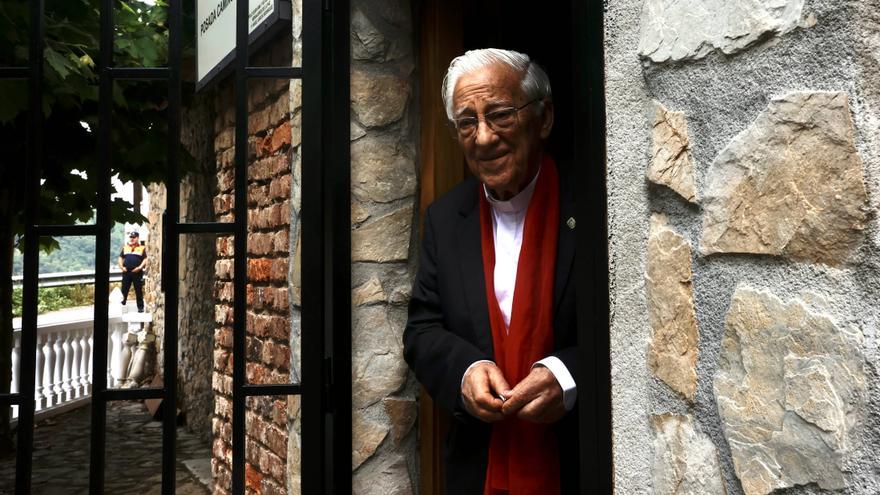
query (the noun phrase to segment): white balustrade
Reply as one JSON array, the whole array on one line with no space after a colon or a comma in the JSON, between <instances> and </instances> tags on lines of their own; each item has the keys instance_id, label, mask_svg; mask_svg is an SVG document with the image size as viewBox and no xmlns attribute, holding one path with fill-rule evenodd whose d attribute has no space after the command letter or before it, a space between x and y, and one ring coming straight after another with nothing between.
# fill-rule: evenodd
<instances>
[{"instance_id":1,"label":"white balustrade","mask_svg":"<svg viewBox=\"0 0 880 495\"><path fill-rule=\"evenodd\" d=\"M53 404L57 405L64 401L63 384L63 369L65 357L64 356L62 342L62 333L58 332L52 336L54 336L52 349L54 357L55 363L53 367Z\"/></svg>"},{"instance_id":2,"label":"white balustrade","mask_svg":"<svg viewBox=\"0 0 880 495\"><path fill-rule=\"evenodd\" d=\"M89 396L92 390L92 378L93 362L94 358L93 353L93 332L87 332L81 341L81 345L83 346L84 358L83 363L82 380L84 391L84 395ZM89 359L84 359L86 355Z\"/></svg>"},{"instance_id":3,"label":"white balustrade","mask_svg":"<svg viewBox=\"0 0 880 495\"><path fill-rule=\"evenodd\" d=\"M91 399L94 357L93 353L94 335L93 307L46 314L38 316L35 356L34 391L35 408L38 417L56 414L87 403ZM121 313L111 306L111 313L108 321L108 353L105 373L108 378L107 387L119 386L127 376L127 369L122 368L124 350L132 351L123 343L127 333L127 324L123 322ZM12 378L11 392L16 393L21 389L21 368L26 365L21 354L22 334L20 317L13 320ZM13 405L12 416L16 420L20 409ZM116 364L116 368L111 369L111 364Z\"/></svg>"},{"instance_id":4,"label":"white balustrade","mask_svg":"<svg viewBox=\"0 0 880 495\"><path fill-rule=\"evenodd\" d=\"M37 340L35 362L35 409L38 411L45 409L46 405L45 398L43 392L43 363L44 359L41 342L45 335L41 336L38 332Z\"/></svg>"},{"instance_id":5,"label":"white balustrade","mask_svg":"<svg viewBox=\"0 0 880 495\"><path fill-rule=\"evenodd\" d=\"M21 339L19 334L15 334L11 361L12 367L12 379L10 392L14 393L19 392L20 372ZM12 405L12 418L18 418L18 405Z\"/></svg>"},{"instance_id":6,"label":"white balustrade","mask_svg":"<svg viewBox=\"0 0 880 495\"><path fill-rule=\"evenodd\" d=\"M79 384L79 359L80 355L79 342L79 329L69 335L66 341L64 341L65 356L70 356L70 361L64 361L64 370L67 374L64 382L67 386L67 400L70 401L77 398L77 387Z\"/></svg>"}]
</instances>

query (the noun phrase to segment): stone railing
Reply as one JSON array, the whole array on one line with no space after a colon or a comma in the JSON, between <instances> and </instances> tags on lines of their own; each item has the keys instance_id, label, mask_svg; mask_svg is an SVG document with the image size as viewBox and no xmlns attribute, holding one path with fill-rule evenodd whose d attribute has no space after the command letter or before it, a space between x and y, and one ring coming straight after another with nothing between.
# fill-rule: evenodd
<instances>
[{"instance_id":1,"label":"stone railing","mask_svg":"<svg viewBox=\"0 0 880 495\"><path fill-rule=\"evenodd\" d=\"M38 317L34 396L36 417L50 417L86 404L90 401L93 381L94 310L92 306L49 313ZM154 336L141 330L142 324L150 321L149 314L123 313L120 305L111 303L108 318L108 352L106 370L107 385L111 388L136 386L146 373L144 356L147 351L153 349ZM11 390L14 394L20 390L21 348L22 331L21 318L15 318L13 322L12 379ZM12 419L18 419L18 406L12 406Z\"/></svg>"}]
</instances>

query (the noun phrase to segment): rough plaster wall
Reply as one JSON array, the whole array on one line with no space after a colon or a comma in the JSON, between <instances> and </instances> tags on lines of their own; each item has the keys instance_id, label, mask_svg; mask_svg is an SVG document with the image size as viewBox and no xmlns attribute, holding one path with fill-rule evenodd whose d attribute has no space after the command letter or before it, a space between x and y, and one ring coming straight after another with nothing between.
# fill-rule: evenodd
<instances>
[{"instance_id":1,"label":"rough plaster wall","mask_svg":"<svg viewBox=\"0 0 880 495\"><path fill-rule=\"evenodd\" d=\"M606 17L606 89L608 124L608 210L612 313L611 317L615 486L619 493L652 493L652 451L643 447L652 438L648 416L666 412L691 413L719 449L728 494L743 493L732 463L713 394L712 380L719 366L720 343L725 331L725 319L735 287L741 284L770 290L784 300L803 298L818 311L832 316L841 328L860 331L865 336L863 348L868 399L859 434L844 463L849 472L847 486L841 493L880 493L876 445L880 445L880 391L878 387L878 325L880 309L875 300L880 292L880 230L873 212L868 220L864 242L848 263L836 268L792 261L783 257L731 254L693 257L695 303L700 331L700 354L697 366L698 384L694 405L690 406L649 373L646 360L651 334L644 291L645 255L650 211L667 213L670 225L697 247L702 229L701 207L688 204L668 189L646 183L645 170L650 159L650 126L654 98L673 111L684 111L688 124L698 188L704 184L706 172L716 155L766 108L769 100L793 91L843 91L848 93L856 132L855 143L863 162L871 212L876 210L880 181L878 61L880 57L880 4L875 0L860 2L808 1L805 8L816 15L816 25L767 40L729 57L715 53L691 62L643 66L637 53L643 0L609 1ZM825 493L814 484L780 491L784 493Z\"/></svg>"},{"instance_id":2,"label":"rough plaster wall","mask_svg":"<svg viewBox=\"0 0 880 495\"><path fill-rule=\"evenodd\" d=\"M643 447L651 436L649 416L652 411L647 402L650 380L647 362L647 345L651 334L644 294L645 253L650 213L644 176L649 157L650 144L649 119L650 101L637 54L641 0L609 2L606 17L606 70L609 258L614 466L615 488L620 493L650 493L651 451Z\"/></svg>"}]
</instances>

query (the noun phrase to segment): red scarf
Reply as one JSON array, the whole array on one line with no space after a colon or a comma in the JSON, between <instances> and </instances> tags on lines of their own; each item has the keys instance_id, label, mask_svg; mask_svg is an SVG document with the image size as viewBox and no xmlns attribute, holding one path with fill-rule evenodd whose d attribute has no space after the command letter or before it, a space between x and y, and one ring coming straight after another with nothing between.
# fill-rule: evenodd
<instances>
[{"instance_id":1,"label":"red scarf","mask_svg":"<svg viewBox=\"0 0 880 495\"><path fill-rule=\"evenodd\" d=\"M495 256L492 213L482 187L479 191L482 252L487 298L494 350L494 359L510 385L514 386L527 376L535 362L549 355L553 349L553 297L559 218L559 188L557 170L553 159L545 154L535 188L526 213L522 244L518 263L509 333L506 328L495 294L494 283ZM560 491L559 457L555 435L550 426L523 421L514 416L493 424L484 495L558 495Z\"/></svg>"}]
</instances>

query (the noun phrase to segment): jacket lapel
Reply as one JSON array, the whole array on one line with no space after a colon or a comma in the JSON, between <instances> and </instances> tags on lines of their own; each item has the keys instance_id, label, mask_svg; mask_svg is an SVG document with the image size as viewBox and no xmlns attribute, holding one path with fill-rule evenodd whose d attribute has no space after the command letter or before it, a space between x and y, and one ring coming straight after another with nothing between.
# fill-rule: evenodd
<instances>
[{"instance_id":1,"label":"jacket lapel","mask_svg":"<svg viewBox=\"0 0 880 495\"><path fill-rule=\"evenodd\" d=\"M560 170L560 195L559 232L557 248L557 256L554 289L554 315L558 308L571 271L576 248L575 213L575 207L569 180L566 179Z\"/></svg>"},{"instance_id":2,"label":"jacket lapel","mask_svg":"<svg viewBox=\"0 0 880 495\"><path fill-rule=\"evenodd\" d=\"M493 349L486 297L486 284L483 269L479 208L478 197L479 188L473 188L472 198L465 202L459 211L460 217L457 230L457 245L465 300L473 323L473 329L478 347L488 355L493 357ZM478 185L478 181L472 181Z\"/></svg>"}]
</instances>

